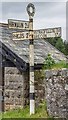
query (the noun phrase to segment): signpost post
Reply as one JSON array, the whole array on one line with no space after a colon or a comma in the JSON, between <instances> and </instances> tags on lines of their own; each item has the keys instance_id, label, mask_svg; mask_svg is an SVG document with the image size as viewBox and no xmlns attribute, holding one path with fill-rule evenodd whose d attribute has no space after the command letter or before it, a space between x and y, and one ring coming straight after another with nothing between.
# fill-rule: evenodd
<instances>
[{"instance_id":1,"label":"signpost post","mask_svg":"<svg viewBox=\"0 0 68 120\"><path fill-rule=\"evenodd\" d=\"M35 113L35 96L34 83L34 44L33 31L33 17L35 12L35 8L33 4L30 3L29 5L28 3L27 10L29 17L29 43L30 41L29 46L29 68L30 76L29 74L30 78L30 115Z\"/></svg>"}]
</instances>

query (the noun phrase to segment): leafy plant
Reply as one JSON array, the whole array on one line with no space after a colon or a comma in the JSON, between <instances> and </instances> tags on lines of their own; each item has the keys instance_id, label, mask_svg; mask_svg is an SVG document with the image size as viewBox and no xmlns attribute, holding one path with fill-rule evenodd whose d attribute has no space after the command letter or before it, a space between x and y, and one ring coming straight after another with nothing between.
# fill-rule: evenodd
<instances>
[{"instance_id":1,"label":"leafy plant","mask_svg":"<svg viewBox=\"0 0 68 120\"><path fill-rule=\"evenodd\" d=\"M44 69L50 69L55 65L55 61L54 60L51 56L52 55L48 54L44 62L43 70Z\"/></svg>"}]
</instances>

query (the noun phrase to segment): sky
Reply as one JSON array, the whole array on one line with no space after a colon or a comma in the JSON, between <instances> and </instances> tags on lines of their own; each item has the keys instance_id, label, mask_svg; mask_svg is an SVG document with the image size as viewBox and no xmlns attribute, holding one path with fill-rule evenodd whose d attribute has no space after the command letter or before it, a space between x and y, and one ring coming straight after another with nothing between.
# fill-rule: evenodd
<instances>
[{"instance_id":1,"label":"sky","mask_svg":"<svg viewBox=\"0 0 68 120\"><path fill-rule=\"evenodd\" d=\"M10 0L2 0L0 3L0 22L2 22L7 23L8 21L8 19L12 19L25 20L27 21L29 18L27 13L26 8L29 2L33 3L35 7L35 14L33 18L34 20L34 29L43 29L50 28L61 27L62 29L62 37L65 41L66 39L66 0L47 0L49 1L45 0L15 0L17 1L13 0L12 1Z\"/></svg>"}]
</instances>

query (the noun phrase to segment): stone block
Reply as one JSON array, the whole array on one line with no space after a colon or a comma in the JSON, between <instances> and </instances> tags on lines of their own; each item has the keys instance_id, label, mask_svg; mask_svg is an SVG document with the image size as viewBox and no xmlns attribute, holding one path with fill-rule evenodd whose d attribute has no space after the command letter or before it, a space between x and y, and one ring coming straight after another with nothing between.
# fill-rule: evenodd
<instances>
[{"instance_id":1,"label":"stone block","mask_svg":"<svg viewBox=\"0 0 68 120\"><path fill-rule=\"evenodd\" d=\"M20 72L17 68L13 67L5 67L5 74L20 74Z\"/></svg>"}]
</instances>

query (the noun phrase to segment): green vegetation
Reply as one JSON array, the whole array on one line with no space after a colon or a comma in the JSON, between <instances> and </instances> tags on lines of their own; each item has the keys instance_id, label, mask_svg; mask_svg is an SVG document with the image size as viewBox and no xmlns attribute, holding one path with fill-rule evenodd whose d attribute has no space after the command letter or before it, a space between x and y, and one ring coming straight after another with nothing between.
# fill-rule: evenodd
<instances>
[{"instance_id":1,"label":"green vegetation","mask_svg":"<svg viewBox=\"0 0 68 120\"><path fill-rule=\"evenodd\" d=\"M53 58L52 58L50 54L48 54L44 62L43 69L57 69L64 68L68 68L68 63L64 62L66 61L61 61L57 63L55 62Z\"/></svg>"},{"instance_id":2,"label":"green vegetation","mask_svg":"<svg viewBox=\"0 0 68 120\"><path fill-rule=\"evenodd\" d=\"M46 69L51 69L53 65L54 66L55 65L55 61L54 60L51 56L49 53L45 59L43 68Z\"/></svg>"},{"instance_id":3,"label":"green vegetation","mask_svg":"<svg viewBox=\"0 0 68 120\"><path fill-rule=\"evenodd\" d=\"M42 82L42 81L44 78L44 74L43 70L35 70L34 73L35 81L40 82L38 83Z\"/></svg>"},{"instance_id":4,"label":"green vegetation","mask_svg":"<svg viewBox=\"0 0 68 120\"><path fill-rule=\"evenodd\" d=\"M29 106L24 107L26 108L14 110L8 111L4 113L3 112L3 116L2 114L3 118L49 118L49 117L46 110L46 104L47 103L44 102L40 103L39 107L36 108L36 113L35 114L30 116L29 111Z\"/></svg>"},{"instance_id":5,"label":"green vegetation","mask_svg":"<svg viewBox=\"0 0 68 120\"><path fill-rule=\"evenodd\" d=\"M59 63L55 63L55 66L54 64L53 69L59 69L64 68L68 68L68 63L67 63L64 61L60 61Z\"/></svg>"},{"instance_id":6,"label":"green vegetation","mask_svg":"<svg viewBox=\"0 0 68 120\"><path fill-rule=\"evenodd\" d=\"M60 38L59 37L55 45L55 46L57 49L65 54L65 47L62 39Z\"/></svg>"},{"instance_id":7,"label":"green vegetation","mask_svg":"<svg viewBox=\"0 0 68 120\"><path fill-rule=\"evenodd\" d=\"M66 55L68 55L68 44L65 40L64 43L62 38L49 38L46 40L60 51Z\"/></svg>"}]
</instances>

